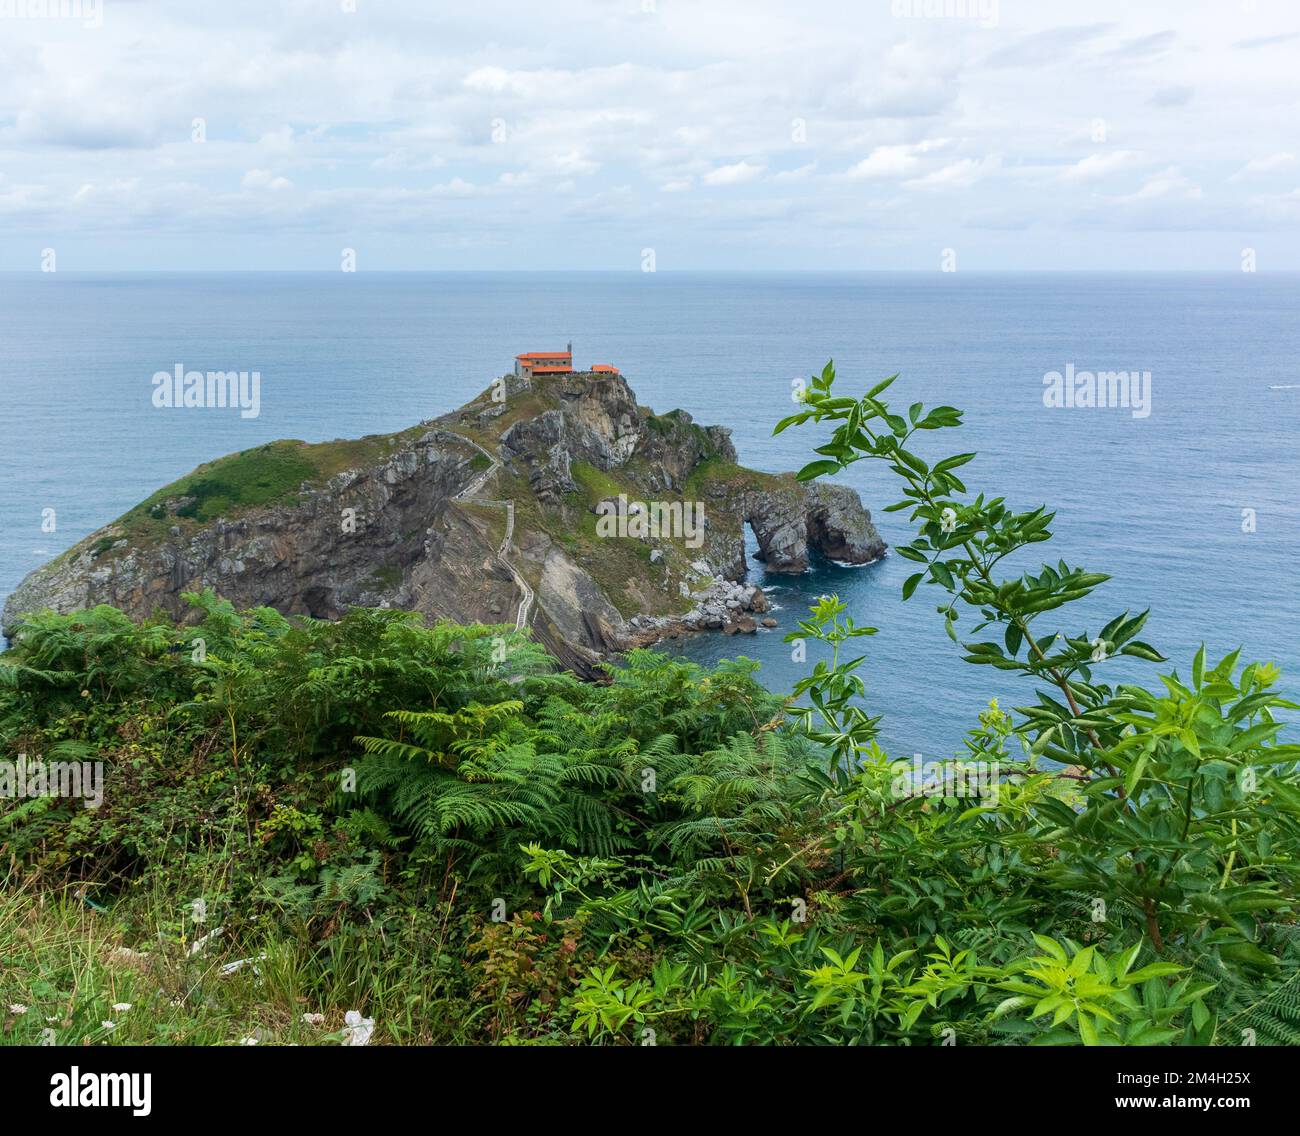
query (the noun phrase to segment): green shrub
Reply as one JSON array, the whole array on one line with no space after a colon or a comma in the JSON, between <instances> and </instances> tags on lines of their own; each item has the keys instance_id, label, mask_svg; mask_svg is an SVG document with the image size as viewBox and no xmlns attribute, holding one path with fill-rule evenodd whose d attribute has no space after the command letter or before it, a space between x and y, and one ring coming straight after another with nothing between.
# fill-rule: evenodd
<instances>
[{"instance_id":1,"label":"green shrub","mask_svg":"<svg viewBox=\"0 0 1300 1136\"><path fill-rule=\"evenodd\" d=\"M346 1009L375 1017L377 1041L637 1044L1294 1044L1300 1041L1300 939L1296 919L1300 826L1299 748L1284 741L1275 666L1195 655L1185 677L1171 670L1149 686L1106 680L1116 656L1162 665L1161 652L1139 638L1147 614L1119 613L1096 630L1046 627L1107 577L1063 562L1000 579L1002 560L1050 538L1051 513L968 492L958 474L973 454L926 462L909 448L915 433L958 426L959 411L915 405L899 416L881 399L891 379L859 398L836 395L829 365L781 430L811 421L834 427L804 481L873 459L896 474L916 535L894 551L917 565L902 594L935 596L941 624L969 662L1020 676L1033 690L1010 712L992 702L967 733L960 757L980 773L973 785L918 784L883 751L864 693L870 636L836 596L819 600L794 634L826 643L830 653L783 699L764 690L745 660L708 668L634 650L600 683L582 684L511 627L422 626L412 613L357 609L334 624L234 608L208 593L190 596L198 623L132 622L113 608L31 618L0 662L0 756L104 761L109 775L102 809L50 798L0 801L0 844L17 898L0 905L1 1003L41 1005L73 1040L227 1042L254 1027L273 1039L337 1041ZM98 1024L113 977L102 944L127 941L158 964L128 983L156 1009L156 1024L103 1033ZM219 965L264 957L258 972L221 987ZM302 1030L293 1009L318 1005L328 1028Z\"/></svg>"}]
</instances>

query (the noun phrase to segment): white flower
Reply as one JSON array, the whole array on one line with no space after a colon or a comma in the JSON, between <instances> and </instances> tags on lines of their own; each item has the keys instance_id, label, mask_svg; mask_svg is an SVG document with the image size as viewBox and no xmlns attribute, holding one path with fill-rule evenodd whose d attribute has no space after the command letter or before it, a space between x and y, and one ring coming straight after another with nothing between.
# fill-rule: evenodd
<instances>
[{"instance_id":1,"label":"white flower","mask_svg":"<svg viewBox=\"0 0 1300 1136\"><path fill-rule=\"evenodd\" d=\"M351 1010L345 1014L346 1031L347 1035L343 1043L346 1046L364 1046L368 1044L374 1029L374 1020L362 1017L359 1011Z\"/></svg>"},{"instance_id":2,"label":"white flower","mask_svg":"<svg viewBox=\"0 0 1300 1136\"><path fill-rule=\"evenodd\" d=\"M1103 640L1098 638L1091 641L1092 650L1091 661L1095 663L1100 663L1109 657L1108 652L1108 644Z\"/></svg>"},{"instance_id":3,"label":"white flower","mask_svg":"<svg viewBox=\"0 0 1300 1136\"><path fill-rule=\"evenodd\" d=\"M111 1021L101 1021L101 1027L108 1032L112 1032L117 1028L115 1023Z\"/></svg>"},{"instance_id":4,"label":"white flower","mask_svg":"<svg viewBox=\"0 0 1300 1136\"><path fill-rule=\"evenodd\" d=\"M126 1012L131 1010L133 1004L124 1002L114 1004L111 1008L116 1012Z\"/></svg>"},{"instance_id":5,"label":"white flower","mask_svg":"<svg viewBox=\"0 0 1300 1136\"><path fill-rule=\"evenodd\" d=\"M301 1018L305 1024L316 1026L323 1024L325 1020L325 1015L318 1013L304 1013Z\"/></svg>"},{"instance_id":6,"label":"white flower","mask_svg":"<svg viewBox=\"0 0 1300 1136\"><path fill-rule=\"evenodd\" d=\"M242 1046L255 1046L259 1044L259 1038L249 1036L248 1037L244 1037L239 1040L239 1044Z\"/></svg>"},{"instance_id":7,"label":"white flower","mask_svg":"<svg viewBox=\"0 0 1300 1136\"><path fill-rule=\"evenodd\" d=\"M940 520L940 525L942 533L951 533L955 531L957 521L957 517L955 511L951 507L947 507L942 510Z\"/></svg>"},{"instance_id":8,"label":"white flower","mask_svg":"<svg viewBox=\"0 0 1300 1136\"><path fill-rule=\"evenodd\" d=\"M25 1015L28 1011L28 1006L21 1004L9 1004L9 1012L16 1015Z\"/></svg>"}]
</instances>

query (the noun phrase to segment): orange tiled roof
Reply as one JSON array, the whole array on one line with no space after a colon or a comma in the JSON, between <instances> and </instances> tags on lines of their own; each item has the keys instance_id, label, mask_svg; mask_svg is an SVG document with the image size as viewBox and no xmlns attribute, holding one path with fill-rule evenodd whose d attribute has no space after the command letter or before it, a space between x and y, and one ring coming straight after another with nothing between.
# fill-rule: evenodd
<instances>
[{"instance_id":1,"label":"orange tiled roof","mask_svg":"<svg viewBox=\"0 0 1300 1136\"><path fill-rule=\"evenodd\" d=\"M572 373L572 368L568 366L558 366L554 367L548 366L532 366L531 369L534 374L565 374Z\"/></svg>"},{"instance_id":2,"label":"orange tiled roof","mask_svg":"<svg viewBox=\"0 0 1300 1136\"><path fill-rule=\"evenodd\" d=\"M572 359L571 352L556 352L531 352L519 354L516 358L521 361L527 361L535 359Z\"/></svg>"},{"instance_id":3,"label":"orange tiled roof","mask_svg":"<svg viewBox=\"0 0 1300 1136\"><path fill-rule=\"evenodd\" d=\"M594 364L591 368L593 372L619 374L620 372L618 367L606 364Z\"/></svg>"}]
</instances>

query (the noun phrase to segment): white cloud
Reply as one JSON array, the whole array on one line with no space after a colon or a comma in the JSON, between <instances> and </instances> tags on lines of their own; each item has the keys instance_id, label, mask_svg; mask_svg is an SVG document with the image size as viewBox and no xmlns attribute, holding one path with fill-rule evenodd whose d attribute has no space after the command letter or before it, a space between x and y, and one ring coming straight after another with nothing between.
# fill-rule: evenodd
<instances>
[{"instance_id":1,"label":"white cloud","mask_svg":"<svg viewBox=\"0 0 1300 1136\"><path fill-rule=\"evenodd\" d=\"M492 66L477 68L464 78L464 86L470 90L498 94L509 91L517 92L522 83L521 78L500 67Z\"/></svg>"},{"instance_id":2,"label":"white cloud","mask_svg":"<svg viewBox=\"0 0 1300 1136\"><path fill-rule=\"evenodd\" d=\"M371 164L371 168L392 172L435 169L446 165L446 160L437 154L418 155L405 148L399 148L373 160Z\"/></svg>"},{"instance_id":3,"label":"white cloud","mask_svg":"<svg viewBox=\"0 0 1300 1136\"><path fill-rule=\"evenodd\" d=\"M793 169L780 171L773 175L773 180L777 182L788 182L805 181L814 175L817 169L817 162L812 162Z\"/></svg>"},{"instance_id":4,"label":"white cloud","mask_svg":"<svg viewBox=\"0 0 1300 1136\"><path fill-rule=\"evenodd\" d=\"M741 161L733 164L721 166L708 172L701 178L704 185L714 187L738 185L753 181L761 176L766 167L761 164Z\"/></svg>"},{"instance_id":5,"label":"white cloud","mask_svg":"<svg viewBox=\"0 0 1300 1136\"><path fill-rule=\"evenodd\" d=\"M448 182L434 187L430 192L433 196L460 198L470 197L475 195L477 191L474 185L456 176Z\"/></svg>"},{"instance_id":6,"label":"white cloud","mask_svg":"<svg viewBox=\"0 0 1300 1136\"><path fill-rule=\"evenodd\" d=\"M1278 152L1266 157L1254 159L1248 162L1228 180L1236 182L1252 176L1272 173L1290 168L1296 165L1297 160L1294 154L1287 152Z\"/></svg>"},{"instance_id":7,"label":"white cloud","mask_svg":"<svg viewBox=\"0 0 1300 1136\"><path fill-rule=\"evenodd\" d=\"M575 149L552 157L548 163L554 172L567 176L586 176L596 173L601 168L601 164L586 157L579 151Z\"/></svg>"},{"instance_id":8,"label":"white cloud","mask_svg":"<svg viewBox=\"0 0 1300 1136\"><path fill-rule=\"evenodd\" d=\"M970 159L963 159L953 162L919 178L909 180L903 183L907 188L927 190L936 190L954 188L968 188L998 168L1000 162L995 158L987 158L982 160Z\"/></svg>"},{"instance_id":9,"label":"white cloud","mask_svg":"<svg viewBox=\"0 0 1300 1136\"><path fill-rule=\"evenodd\" d=\"M424 0L389 0L346 15L317 4L225 0L221 5L118 5L95 33L7 20L0 43L0 263L21 259L36 241L98 249L106 266L122 266L122 234L174 235L189 256L247 260L247 267L311 266L338 232L372 249L365 263L418 267L430 247L469 250L441 263L479 268L478 251L534 247L555 267L626 264L626 250L661 244L665 264L730 267L738 249L768 249L776 267L860 266L882 248L904 268L928 259L936 240L1033 228L1058 267L1073 248L1157 265L1169 246L1137 239L1097 244L1098 228L1199 233L1192 244L1217 258L1226 220L1270 228L1272 267L1300 267L1300 233L1289 191L1299 155L1287 131L1300 95L1287 12L1259 13L1247 29L1235 7L1097 0L1080 16L1051 5L1003 5L997 29L969 20L891 19L884 1L815 0L804 10L780 0L710 0L709 5L661 3L649 14L632 0L504 0L432 10ZM191 122L205 120L206 142L191 141ZM995 263L1011 246L984 247ZM133 240L142 257L160 244Z\"/></svg>"},{"instance_id":10,"label":"white cloud","mask_svg":"<svg viewBox=\"0 0 1300 1136\"><path fill-rule=\"evenodd\" d=\"M260 190L264 189L279 192L293 187L293 182L283 176L277 176L266 170L260 169L254 169L247 172L241 180L241 187L245 189Z\"/></svg>"},{"instance_id":11,"label":"white cloud","mask_svg":"<svg viewBox=\"0 0 1300 1136\"><path fill-rule=\"evenodd\" d=\"M1105 178L1133 166L1142 160L1142 156L1136 152L1124 150L1116 150L1090 155L1062 171L1060 178L1068 182L1090 182Z\"/></svg>"},{"instance_id":12,"label":"white cloud","mask_svg":"<svg viewBox=\"0 0 1300 1136\"><path fill-rule=\"evenodd\" d=\"M1198 201L1204 196L1200 186L1186 176L1176 167L1169 168L1146 179L1138 191L1132 194L1120 196L1117 200L1127 202L1140 202L1170 199L1188 201Z\"/></svg>"},{"instance_id":13,"label":"white cloud","mask_svg":"<svg viewBox=\"0 0 1300 1136\"><path fill-rule=\"evenodd\" d=\"M884 145L873 150L870 155L849 169L848 176L865 179L896 179L911 173L920 167L922 155L948 145L948 139L935 139L912 144Z\"/></svg>"}]
</instances>

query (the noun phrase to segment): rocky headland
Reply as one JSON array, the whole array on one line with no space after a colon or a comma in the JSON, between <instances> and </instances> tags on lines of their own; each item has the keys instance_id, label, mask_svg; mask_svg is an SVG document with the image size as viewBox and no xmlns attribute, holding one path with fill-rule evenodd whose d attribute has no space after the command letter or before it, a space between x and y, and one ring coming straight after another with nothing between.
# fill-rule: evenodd
<instances>
[{"instance_id":1,"label":"rocky headland","mask_svg":"<svg viewBox=\"0 0 1300 1136\"><path fill-rule=\"evenodd\" d=\"M427 618L524 626L566 664L587 673L607 654L679 632L712 629L742 634L772 621L762 589L746 584L745 525L752 529L768 572L803 573L814 552L848 564L870 563L886 549L854 490L830 483L801 484L790 474L773 475L740 467L727 429L697 425L683 410L658 415L640 405L621 376L578 372L561 378L502 379L462 409L399 433L324 443L277 441L204 464L29 575L5 603L0 625L11 636L27 613L111 604L140 619L159 611L179 619L192 616L182 593L210 588L239 607L269 606L286 613L336 619L352 605L417 610Z\"/></svg>"}]
</instances>

